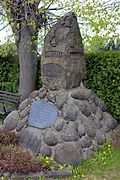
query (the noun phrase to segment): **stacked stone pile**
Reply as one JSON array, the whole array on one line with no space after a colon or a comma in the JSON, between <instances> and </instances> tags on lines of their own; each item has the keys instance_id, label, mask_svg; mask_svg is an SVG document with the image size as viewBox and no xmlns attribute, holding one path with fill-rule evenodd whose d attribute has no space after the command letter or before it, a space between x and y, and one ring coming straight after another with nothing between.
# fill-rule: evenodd
<instances>
[{"instance_id":1,"label":"stacked stone pile","mask_svg":"<svg viewBox=\"0 0 120 180\"><path fill-rule=\"evenodd\" d=\"M11 131L15 131L18 135L22 144L26 149L31 150L35 154L39 153L44 155L51 156L60 164L71 164L76 165L82 162L82 160L88 159L92 157L97 149L104 143L106 138L115 140L116 136L117 121L106 111L106 107L102 101L90 90L81 85L80 87L72 89L67 91L62 89L58 91L51 91L44 88L34 92L30 95L28 99L24 100L20 105L18 111L14 111L10 113L4 122L4 127ZM55 123L51 126L45 129L41 129L34 127L29 126L28 119L31 107L37 100L41 100L55 106L58 113L58 117Z\"/></svg>"},{"instance_id":2,"label":"stacked stone pile","mask_svg":"<svg viewBox=\"0 0 120 180\"><path fill-rule=\"evenodd\" d=\"M116 120L108 113L105 105L93 92L82 85L82 81L84 81L86 67L83 56L83 47L77 19L73 13L70 13L61 18L56 25L55 24L46 37L44 46L41 64L41 72L44 86L40 90L32 92L29 97L20 104L19 109L12 112L7 116L4 122L4 127L11 131L15 131L19 137L22 145L28 150L32 151L33 154L40 154L53 157L59 164L71 164L75 166L83 161L83 160L91 158L99 147L101 147L107 138L115 141L118 128Z\"/></svg>"}]
</instances>

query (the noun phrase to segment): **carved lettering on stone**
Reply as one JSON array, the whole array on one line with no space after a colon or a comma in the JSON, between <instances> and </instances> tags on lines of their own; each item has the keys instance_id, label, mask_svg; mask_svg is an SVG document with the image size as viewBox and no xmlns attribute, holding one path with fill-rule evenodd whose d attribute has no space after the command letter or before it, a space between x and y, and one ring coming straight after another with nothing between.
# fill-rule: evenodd
<instances>
[{"instance_id":1,"label":"carved lettering on stone","mask_svg":"<svg viewBox=\"0 0 120 180\"><path fill-rule=\"evenodd\" d=\"M57 64L50 63L48 64L44 64L43 67L43 74L47 77L56 78L60 78L61 76L62 70L61 65Z\"/></svg>"},{"instance_id":2,"label":"carved lettering on stone","mask_svg":"<svg viewBox=\"0 0 120 180\"><path fill-rule=\"evenodd\" d=\"M62 52L56 51L49 51L45 53L45 57L47 58L51 58L50 57L52 58L54 57L61 58L62 56Z\"/></svg>"},{"instance_id":3,"label":"carved lettering on stone","mask_svg":"<svg viewBox=\"0 0 120 180\"><path fill-rule=\"evenodd\" d=\"M82 40L77 19L74 13L68 13L57 22L51 29L46 36L44 43L43 53L41 59L41 76L43 80L43 84L48 87L47 88L52 90L57 89L62 89L60 88L69 89L79 86L82 80L84 80L85 74L85 65L83 53L83 49Z\"/></svg>"},{"instance_id":4,"label":"carved lettering on stone","mask_svg":"<svg viewBox=\"0 0 120 180\"><path fill-rule=\"evenodd\" d=\"M80 60L81 58L81 53L79 52L70 52L70 56L71 60Z\"/></svg>"}]
</instances>

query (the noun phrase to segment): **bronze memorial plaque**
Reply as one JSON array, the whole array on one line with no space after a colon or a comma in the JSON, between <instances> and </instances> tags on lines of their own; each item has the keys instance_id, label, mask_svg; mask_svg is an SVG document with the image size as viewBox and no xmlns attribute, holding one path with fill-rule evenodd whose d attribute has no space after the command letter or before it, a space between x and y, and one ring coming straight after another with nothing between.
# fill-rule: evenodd
<instances>
[{"instance_id":1,"label":"bronze memorial plaque","mask_svg":"<svg viewBox=\"0 0 120 180\"><path fill-rule=\"evenodd\" d=\"M50 127L57 119L58 115L58 113L55 107L54 106L54 105L48 103L41 100L37 100L32 106L32 107L30 111L29 120L28 118L29 125L35 127L43 129L46 128Z\"/></svg>"}]
</instances>

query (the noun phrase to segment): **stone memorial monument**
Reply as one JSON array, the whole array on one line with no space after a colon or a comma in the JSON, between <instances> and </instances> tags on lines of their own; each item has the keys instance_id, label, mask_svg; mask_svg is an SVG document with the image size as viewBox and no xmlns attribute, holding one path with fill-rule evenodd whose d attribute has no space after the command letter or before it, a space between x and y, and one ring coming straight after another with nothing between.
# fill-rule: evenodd
<instances>
[{"instance_id":1,"label":"stone memorial monument","mask_svg":"<svg viewBox=\"0 0 120 180\"><path fill-rule=\"evenodd\" d=\"M41 63L42 71L42 77L44 85L48 88L53 90L57 90L62 88L67 89L71 89L71 88L79 86L82 79L84 79L85 73L85 64L83 56L83 49L82 40L79 29L76 17L73 13L71 13L60 19L58 23L53 26L53 27L47 35L45 39L44 46Z\"/></svg>"},{"instance_id":2,"label":"stone memorial monument","mask_svg":"<svg viewBox=\"0 0 120 180\"><path fill-rule=\"evenodd\" d=\"M89 159L93 156L97 149L101 147L107 138L113 141L117 139L117 132L120 128L117 126L117 122L107 111L105 104L90 90L83 86L82 81L85 75L85 63L83 57L83 52L82 41L77 22L77 20L74 13L69 13L58 21L53 27L47 35L45 39L45 43L42 58L42 74L44 86L40 90L32 92L29 97L20 104L19 109L12 112L7 116L4 122L4 127L9 130L17 133L20 139L22 146L28 150L32 151L33 154L40 154L53 157L59 164L71 164L75 166L82 162L84 160Z\"/></svg>"}]
</instances>

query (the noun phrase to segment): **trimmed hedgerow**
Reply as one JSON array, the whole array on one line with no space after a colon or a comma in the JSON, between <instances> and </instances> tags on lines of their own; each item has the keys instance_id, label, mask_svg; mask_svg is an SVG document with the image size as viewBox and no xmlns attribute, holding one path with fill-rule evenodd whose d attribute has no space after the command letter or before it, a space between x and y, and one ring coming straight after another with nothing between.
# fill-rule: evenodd
<instances>
[{"instance_id":1,"label":"trimmed hedgerow","mask_svg":"<svg viewBox=\"0 0 120 180\"><path fill-rule=\"evenodd\" d=\"M105 103L107 106L108 110L116 119L120 121L120 51L118 52L105 52L91 53L85 54L86 66L86 81L87 87L88 87L94 91Z\"/></svg>"},{"instance_id":2,"label":"trimmed hedgerow","mask_svg":"<svg viewBox=\"0 0 120 180\"><path fill-rule=\"evenodd\" d=\"M2 57L1 55L0 58L0 90L12 92L16 92L18 91L19 79L19 68L18 57L16 54L15 56L11 54L7 54L9 55Z\"/></svg>"}]
</instances>

